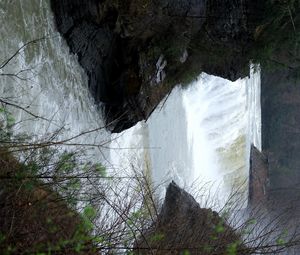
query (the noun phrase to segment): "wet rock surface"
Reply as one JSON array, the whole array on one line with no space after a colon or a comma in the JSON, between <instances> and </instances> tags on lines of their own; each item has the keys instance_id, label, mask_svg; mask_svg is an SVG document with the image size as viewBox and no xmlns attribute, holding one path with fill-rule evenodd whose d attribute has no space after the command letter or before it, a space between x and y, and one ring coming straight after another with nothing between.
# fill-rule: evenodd
<instances>
[{"instance_id":1,"label":"wet rock surface","mask_svg":"<svg viewBox=\"0 0 300 255\"><path fill-rule=\"evenodd\" d=\"M254 207L258 205L266 203L266 202L268 198L269 182L268 163L267 157L261 152L253 145L251 146L250 159L250 163L249 186L249 198L248 203L250 207Z\"/></svg>"},{"instance_id":2,"label":"wet rock surface","mask_svg":"<svg viewBox=\"0 0 300 255\"><path fill-rule=\"evenodd\" d=\"M251 1L189 0L139 0L135 1L127 0L120 1L90 0L85 1L75 0L51 0L51 4L58 30L66 40L72 52L78 56L78 60L88 76L90 90L97 102L102 104L108 129L114 132L119 132L132 126L140 120L147 119L159 103L172 89L177 84L187 84L203 71L207 73L217 75L231 80L235 80L248 74L248 59L244 57L247 50L253 42L253 33L255 26L249 14L255 5L256 1ZM157 68L156 64L163 55L165 65Z\"/></svg>"},{"instance_id":3,"label":"wet rock surface","mask_svg":"<svg viewBox=\"0 0 300 255\"><path fill-rule=\"evenodd\" d=\"M293 200L299 200L300 196L300 191L299 187L300 179L300 116L300 86L298 77L293 69L286 68L286 69L262 72L262 140L263 150L268 158L270 181L270 194L271 198L282 201Z\"/></svg>"}]
</instances>

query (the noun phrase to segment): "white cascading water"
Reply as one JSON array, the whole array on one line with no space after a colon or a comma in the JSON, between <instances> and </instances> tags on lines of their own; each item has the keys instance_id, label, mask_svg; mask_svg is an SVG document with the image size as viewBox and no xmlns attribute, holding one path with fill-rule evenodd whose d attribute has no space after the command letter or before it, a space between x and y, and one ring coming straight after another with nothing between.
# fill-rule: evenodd
<instances>
[{"instance_id":1,"label":"white cascading water","mask_svg":"<svg viewBox=\"0 0 300 255\"><path fill-rule=\"evenodd\" d=\"M120 168L130 169L133 165L143 168L151 169L152 178L157 185L163 183L167 185L171 180L175 180L179 185L188 189L192 185L197 185L204 193L204 200L213 195L213 200L219 200L214 206L222 207L230 195L234 193L236 197L246 205L248 194L248 186L250 149L252 143L261 150L261 124L260 101L260 72L256 66L251 66L250 71L250 77L233 82L217 77L205 74L200 75L198 79L186 89L182 90L178 87L173 90L166 103L162 103L154 112L147 121L121 134L121 139L116 140L113 145L120 150L111 150L111 161ZM143 166L141 162L148 162ZM203 189L202 185L208 186Z\"/></svg>"},{"instance_id":2,"label":"white cascading water","mask_svg":"<svg viewBox=\"0 0 300 255\"><path fill-rule=\"evenodd\" d=\"M125 169L130 171L132 167L146 171L151 175L152 179L157 186L161 184L161 193L163 196L164 188L171 180L175 180L180 186L187 187L191 183L189 179L192 165L192 154L187 141L187 130L186 115L182 99L183 91L177 86L168 97L166 103L164 100L157 108L146 122L140 122L134 127L119 134L113 134L111 155L111 163L118 169Z\"/></svg>"},{"instance_id":3,"label":"white cascading water","mask_svg":"<svg viewBox=\"0 0 300 255\"><path fill-rule=\"evenodd\" d=\"M112 136L113 141L110 145L112 149L108 151L92 148L91 155L98 160L107 160L114 169L130 171L132 167L150 170L154 181L158 183L175 179L181 186L188 186L200 177L202 183L210 181L217 183L222 199L239 183L248 178L250 144L254 143L260 149L260 79L258 71L248 79L239 80L234 83L215 77L204 74L186 90L176 88L162 107L157 109L146 122L141 122L131 129ZM57 139L65 139L103 126L102 118L96 108L87 88L87 78L77 61L76 57L69 53L68 47L55 29L53 18L48 1L42 0L31 0L30 4L22 0L1 0L0 5L0 32L1 42L0 62L4 61L26 42L46 36L46 39L28 47L14 58L6 67L0 70L1 74L18 74L20 78L0 75L0 97L23 107L34 114L50 120L35 119L24 111L9 107L18 123L14 128L15 133L28 133L35 139L64 127ZM111 136L104 129L74 139L71 143L102 144L110 140ZM247 194L246 188L243 194Z\"/></svg>"},{"instance_id":4,"label":"white cascading water","mask_svg":"<svg viewBox=\"0 0 300 255\"><path fill-rule=\"evenodd\" d=\"M252 143L258 150L262 151L261 122L261 85L260 66L258 65L255 66L251 65L250 72L250 78L246 79L247 99L248 122L248 136L250 140L249 143Z\"/></svg>"},{"instance_id":5,"label":"white cascading water","mask_svg":"<svg viewBox=\"0 0 300 255\"><path fill-rule=\"evenodd\" d=\"M138 171L142 169L148 173L151 171L151 161L149 153L149 130L147 125L143 120L131 128L126 130L119 134L112 134L111 138L110 149L110 155L109 166L116 172L122 173L128 175L132 175L133 170Z\"/></svg>"},{"instance_id":6,"label":"white cascading water","mask_svg":"<svg viewBox=\"0 0 300 255\"><path fill-rule=\"evenodd\" d=\"M0 19L1 25L0 30L1 46L0 59L1 63L10 57L23 45L28 42L42 37L46 38L28 46L1 70L2 75L0 81L0 95L2 99L6 98L11 102L24 108L30 112L48 120L37 119L24 111L13 107L9 108L15 119L16 124L14 128L15 133L25 133L32 136L36 140L63 127L57 139L64 140L90 130L96 129L103 126L102 118L96 108L87 88L87 78L74 55L70 54L68 47L55 28L54 21L49 2L44 0L32 0L28 5L28 1L18 0L14 1L4 0L0 2ZM109 139L109 135L104 129L73 139L70 143L103 144ZM91 157L99 159L103 154L89 145ZM7 76L3 74L17 74L18 76Z\"/></svg>"},{"instance_id":7,"label":"white cascading water","mask_svg":"<svg viewBox=\"0 0 300 255\"><path fill-rule=\"evenodd\" d=\"M207 196L213 194L219 199L220 206L223 206L226 200L234 193L238 192L241 199L246 202L248 195L248 187L250 152L251 144L253 144L259 149L261 149L261 135L260 92L260 71L254 72L254 67L251 67L249 78L241 79L233 82L217 77L208 75L203 73L187 90L183 98L187 116L187 120L188 140L193 149L193 163L192 180L212 186L207 192Z\"/></svg>"}]
</instances>

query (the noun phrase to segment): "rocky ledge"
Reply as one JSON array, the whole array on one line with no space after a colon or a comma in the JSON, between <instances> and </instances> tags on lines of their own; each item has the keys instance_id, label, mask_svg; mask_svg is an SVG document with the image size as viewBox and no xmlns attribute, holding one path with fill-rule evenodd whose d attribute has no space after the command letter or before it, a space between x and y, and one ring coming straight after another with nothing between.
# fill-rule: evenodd
<instances>
[{"instance_id":1,"label":"rocky ledge","mask_svg":"<svg viewBox=\"0 0 300 255\"><path fill-rule=\"evenodd\" d=\"M106 120L107 128L113 132L119 132L132 126L142 119L147 119L159 103L172 89L177 84L187 84L197 77L202 71L232 80L248 75L249 58L246 57L252 47L256 26L259 19L262 7L261 1L255 0L237 1L231 0L101 0L51 0L51 4L58 30L66 40L72 52L78 56L78 60L89 77L89 88L95 99L96 103L102 103Z\"/></svg>"}]
</instances>

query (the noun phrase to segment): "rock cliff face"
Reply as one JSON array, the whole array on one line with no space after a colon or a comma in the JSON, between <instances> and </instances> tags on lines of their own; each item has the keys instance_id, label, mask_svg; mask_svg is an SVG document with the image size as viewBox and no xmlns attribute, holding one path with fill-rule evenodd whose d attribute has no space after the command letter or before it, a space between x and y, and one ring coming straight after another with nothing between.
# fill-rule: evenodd
<instances>
[{"instance_id":1,"label":"rock cliff face","mask_svg":"<svg viewBox=\"0 0 300 255\"><path fill-rule=\"evenodd\" d=\"M226 254L226 252L231 245L235 245L240 242L240 237L236 234L232 228L228 226L218 214L210 209L201 208L192 196L172 182L167 189L166 197L157 221L153 225L146 233L143 233L143 238L135 244L135 248L137 254L151 254L148 249L152 249L155 254L184 254L184 252L190 252L187 254ZM240 245L236 245L236 254L247 254L244 246ZM243 250L244 253L238 253Z\"/></svg>"},{"instance_id":2,"label":"rock cliff face","mask_svg":"<svg viewBox=\"0 0 300 255\"><path fill-rule=\"evenodd\" d=\"M300 113L300 84L299 79L295 73L296 69L285 68L280 70L268 71L262 72L262 138L263 150L268 157L270 180L270 196L276 199L285 200L298 199L300 195L299 185L300 181Z\"/></svg>"},{"instance_id":3,"label":"rock cliff face","mask_svg":"<svg viewBox=\"0 0 300 255\"><path fill-rule=\"evenodd\" d=\"M108 128L114 132L119 132L132 126L140 120L147 119L158 104L171 90L177 84L187 84L203 71L226 78L234 80L248 74L248 65L249 59L245 57L253 42L253 36L259 14L257 7L259 1L209 0L88 0L51 0L51 4L55 17L58 30L66 40L72 52L76 54L89 79L89 87L97 103L102 102ZM256 18L254 23L251 13L256 13Z\"/></svg>"},{"instance_id":4,"label":"rock cliff face","mask_svg":"<svg viewBox=\"0 0 300 255\"><path fill-rule=\"evenodd\" d=\"M267 156L269 176L270 181L269 186L269 198L276 201L278 207L279 202L289 203L300 199L300 191L299 187L300 179L300 128L300 113L299 109L300 103L300 82L299 78L300 62L300 51L298 45L298 36L300 24L299 16L300 2L295 3L282 1L274 1L273 9L278 14L275 23L273 16L273 21L269 27L269 32L261 36L262 41L274 41L262 50L269 51L262 62L261 98L262 112L262 145L263 153ZM290 8L294 9L289 14L285 11ZM291 14L292 12L293 18L291 19Z\"/></svg>"},{"instance_id":5,"label":"rock cliff face","mask_svg":"<svg viewBox=\"0 0 300 255\"><path fill-rule=\"evenodd\" d=\"M255 207L258 205L265 204L268 198L269 181L268 166L268 162L266 156L261 152L254 146L252 144L250 156L249 191L249 199L248 203L250 207Z\"/></svg>"}]
</instances>

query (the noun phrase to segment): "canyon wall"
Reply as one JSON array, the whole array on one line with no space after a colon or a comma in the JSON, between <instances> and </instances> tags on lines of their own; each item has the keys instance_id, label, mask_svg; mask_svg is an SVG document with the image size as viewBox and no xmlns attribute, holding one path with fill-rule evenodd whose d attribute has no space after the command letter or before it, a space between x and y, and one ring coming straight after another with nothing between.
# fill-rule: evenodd
<instances>
[{"instance_id":1,"label":"canyon wall","mask_svg":"<svg viewBox=\"0 0 300 255\"><path fill-rule=\"evenodd\" d=\"M89 0L85 1L75 0L51 0L51 4L58 30L66 40L72 52L78 56L78 60L89 77L89 88L97 103L101 103L106 120L107 128L114 132L119 132L132 126L142 119L147 119L162 99L178 84L188 84L203 71L208 73L232 80L249 75L249 58L245 57L255 41L253 35L260 16L258 1L210 0L153 0L121 0ZM252 13L256 13L255 20Z\"/></svg>"}]
</instances>

